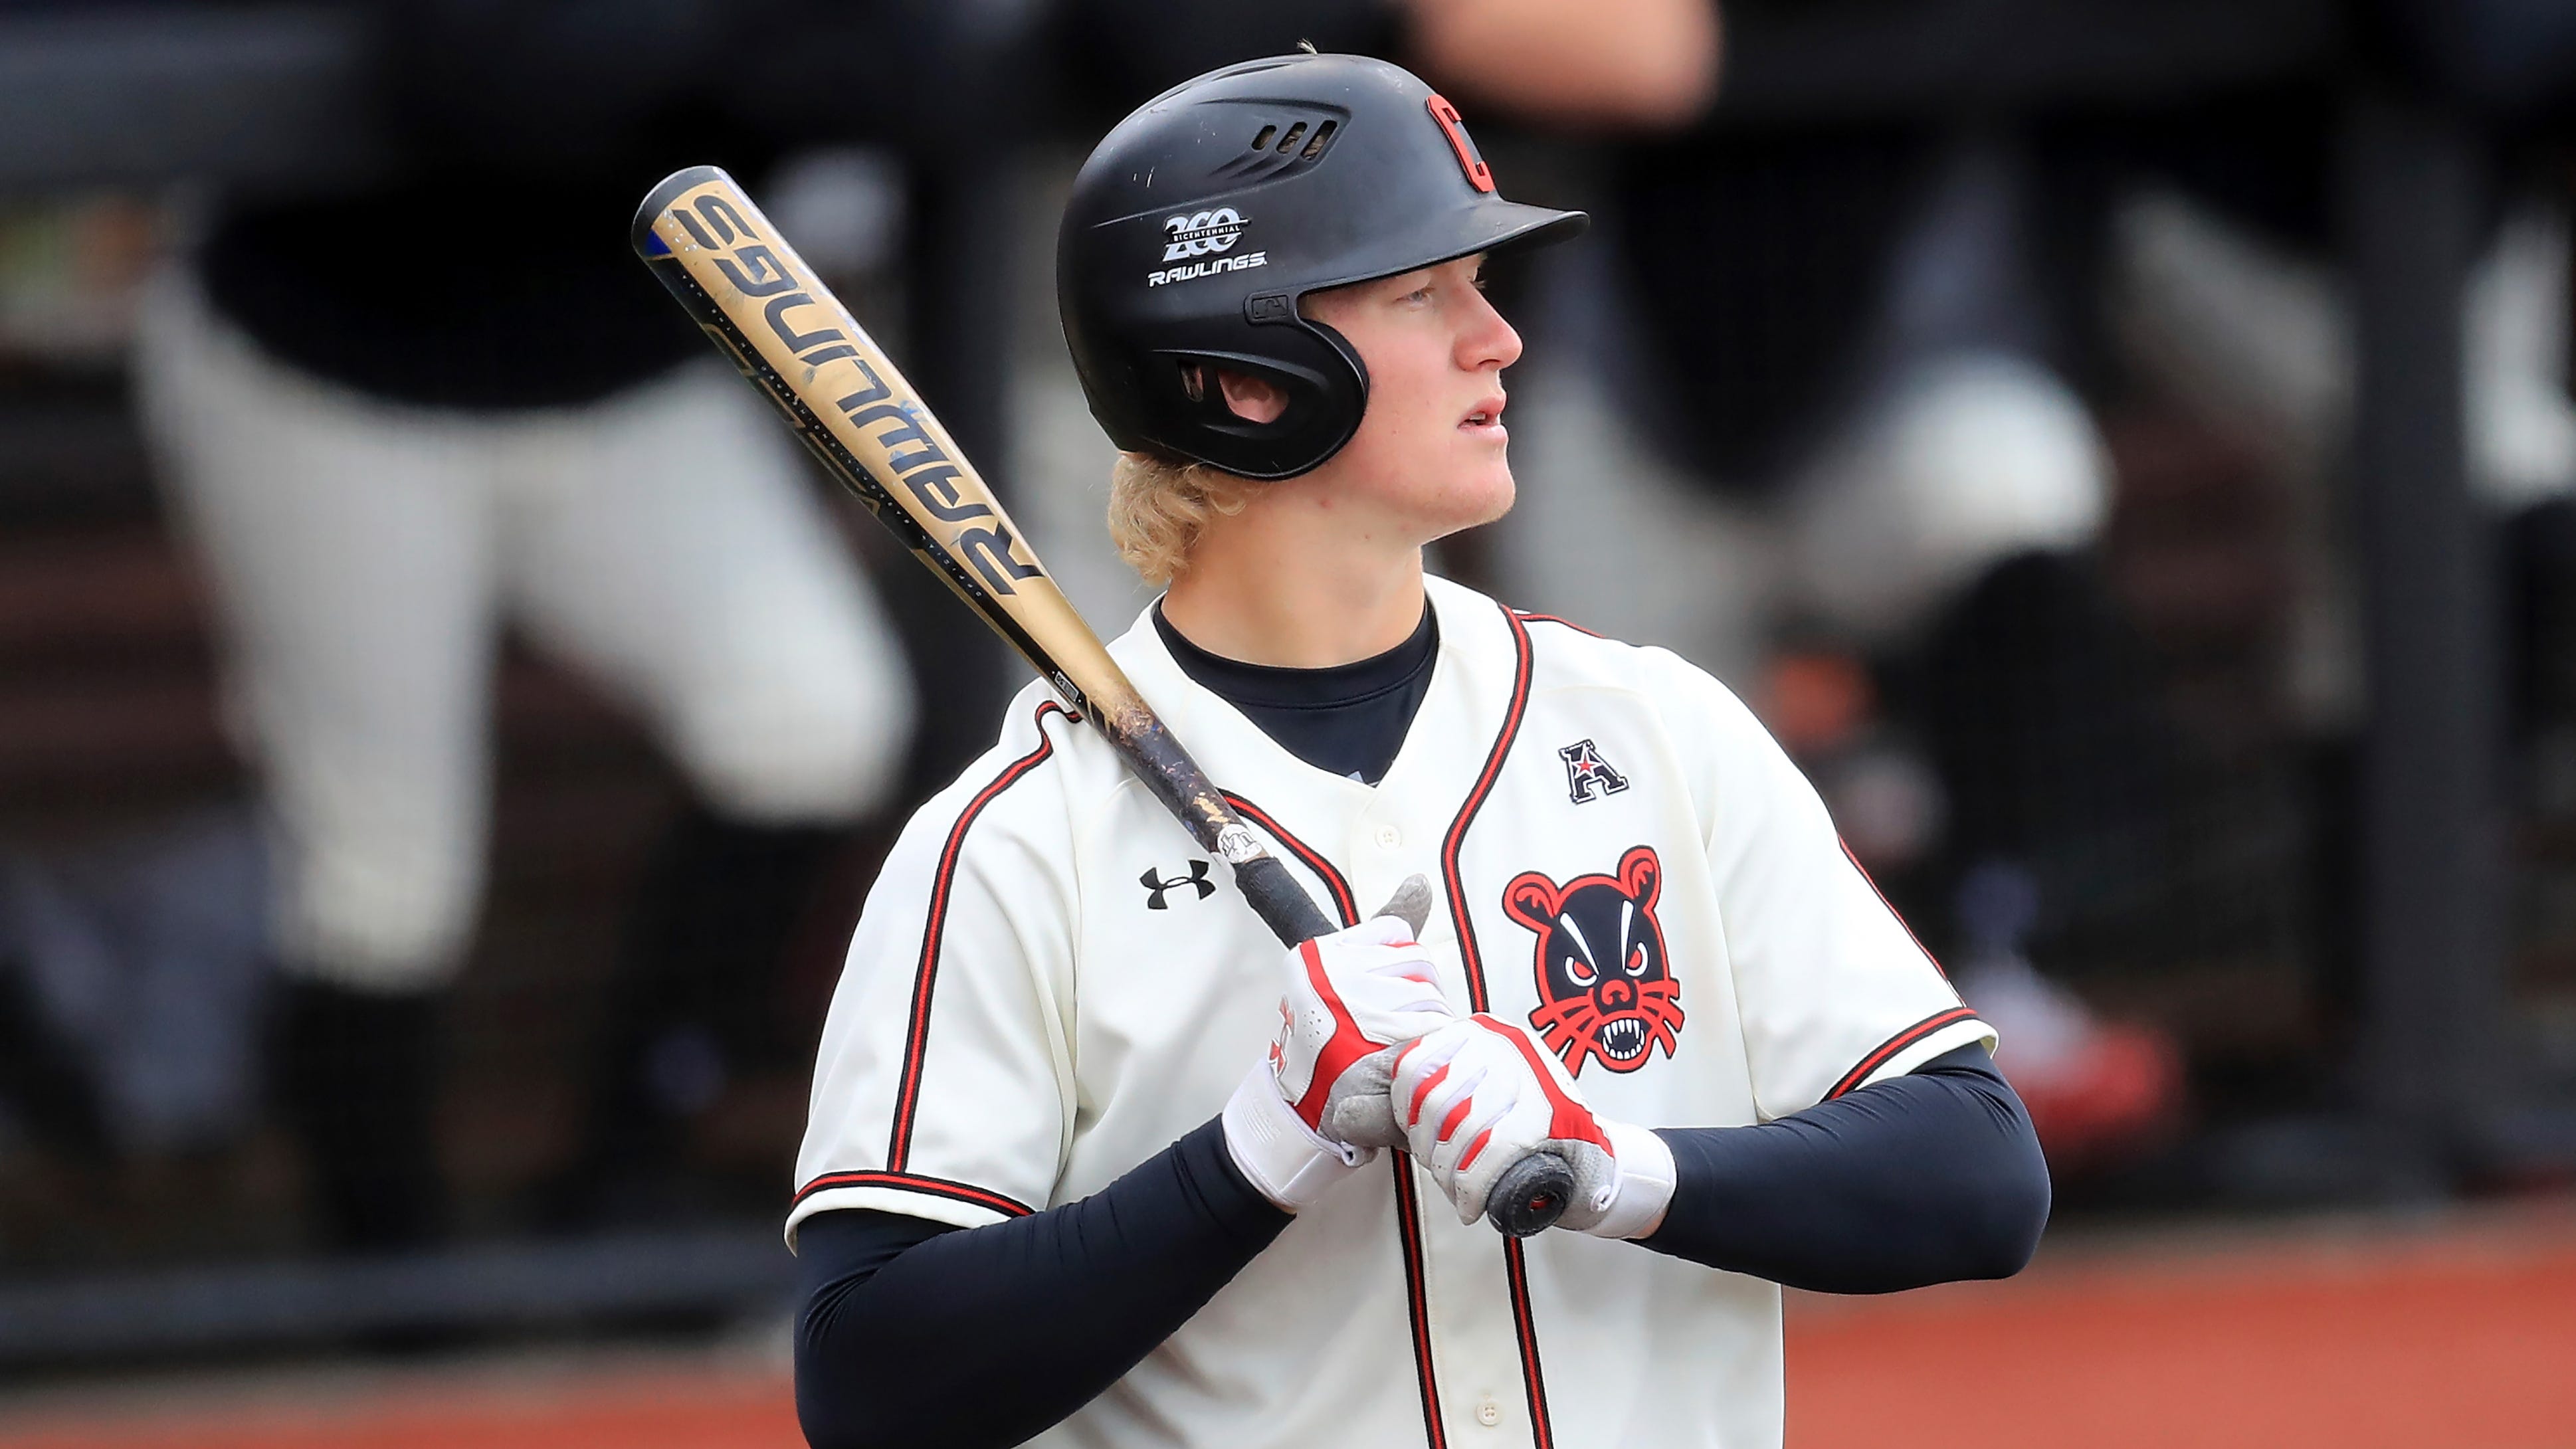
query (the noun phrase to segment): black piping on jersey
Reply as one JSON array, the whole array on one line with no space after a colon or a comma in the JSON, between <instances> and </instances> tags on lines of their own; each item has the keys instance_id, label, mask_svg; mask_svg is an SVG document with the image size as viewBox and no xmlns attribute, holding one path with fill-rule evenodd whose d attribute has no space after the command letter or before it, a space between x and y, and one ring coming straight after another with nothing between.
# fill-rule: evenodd
<instances>
[{"instance_id":1,"label":"black piping on jersey","mask_svg":"<svg viewBox=\"0 0 2576 1449\"><path fill-rule=\"evenodd\" d=\"M1519 733L1531 693L1533 677L1533 644L1522 617L1509 607L1499 609L1515 643L1515 676L1507 712L1478 778L1444 838L1441 865L1473 1009L1480 1014L1488 1009L1481 959L1459 862L1465 837L1489 795ZM1553 1449L1552 1425L1547 1408L1543 1371L1529 1296L1523 1242L1506 1237L1503 1247L1509 1294L1524 1372L1524 1385L1536 1449Z\"/></svg>"},{"instance_id":2,"label":"black piping on jersey","mask_svg":"<svg viewBox=\"0 0 2576 1449\"><path fill-rule=\"evenodd\" d=\"M933 992L944 933L945 917L955 869L968 830L990 802L1049 758L1055 746L1044 725L1050 713L1071 720L1076 717L1060 703L1051 700L1038 705L1034 718L1040 739L1036 747L1007 766L969 801L952 827L942 850L927 912L906 1037L904 1060L887 1151L887 1171L900 1174L906 1166L925 1058Z\"/></svg>"},{"instance_id":3,"label":"black piping on jersey","mask_svg":"<svg viewBox=\"0 0 2576 1449\"><path fill-rule=\"evenodd\" d=\"M1823 1100L1833 1100L1853 1090L1898 1053L1949 1026L1977 1018L1974 1009L1963 1005L1933 1015L1895 1034L1868 1053L1824 1095Z\"/></svg>"},{"instance_id":4,"label":"black piping on jersey","mask_svg":"<svg viewBox=\"0 0 2576 1449\"><path fill-rule=\"evenodd\" d=\"M853 1171L822 1174L797 1191L790 1208L817 1192L849 1187L884 1187L927 1195L982 1207L1013 1217L1033 1216L1035 1209L1007 1196L968 1184L904 1172Z\"/></svg>"},{"instance_id":5,"label":"black piping on jersey","mask_svg":"<svg viewBox=\"0 0 2576 1449\"><path fill-rule=\"evenodd\" d=\"M1428 1318L1426 1277L1418 1206L1415 1200L1409 1159L1403 1153L1391 1153L1400 1248L1407 1293L1408 1326L1417 1365L1418 1382L1429 1449L1446 1449L1445 1433L1440 1412ZM1221 792L1229 804L1247 821L1267 833L1321 880L1332 896L1342 925L1356 925L1361 919L1354 894L1346 879L1322 854L1284 828L1257 805L1231 792Z\"/></svg>"}]
</instances>

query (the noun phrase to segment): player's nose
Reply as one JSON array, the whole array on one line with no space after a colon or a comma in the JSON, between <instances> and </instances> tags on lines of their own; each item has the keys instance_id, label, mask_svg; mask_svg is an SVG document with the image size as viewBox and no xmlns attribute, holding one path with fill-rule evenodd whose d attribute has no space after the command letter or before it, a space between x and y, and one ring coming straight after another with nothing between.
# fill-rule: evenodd
<instances>
[{"instance_id":1,"label":"player's nose","mask_svg":"<svg viewBox=\"0 0 2576 1449\"><path fill-rule=\"evenodd\" d=\"M1522 338L1481 291L1469 290L1467 312L1459 337L1458 363L1466 371L1482 371L1488 367L1506 368L1518 361L1523 349Z\"/></svg>"}]
</instances>

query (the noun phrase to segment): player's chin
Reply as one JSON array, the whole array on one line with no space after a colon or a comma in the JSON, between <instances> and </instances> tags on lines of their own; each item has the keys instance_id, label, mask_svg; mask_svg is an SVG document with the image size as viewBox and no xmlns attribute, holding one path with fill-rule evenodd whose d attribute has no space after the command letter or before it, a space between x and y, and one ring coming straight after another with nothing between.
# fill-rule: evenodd
<instances>
[{"instance_id":1,"label":"player's chin","mask_svg":"<svg viewBox=\"0 0 2576 1449\"><path fill-rule=\"evenodd\" d=\"M1516 500L1516 482L1506 459L1498 448L1493 457L1470 470L1462 501L1474 516L1468 526L1493 522L1508 513Z\"/></svg>"},{"instance_id":2,"label":"player's chin","mask_svg":"<svg viewBox=\"0 0 2576 1449\"><path fill-rule=\"evenodd\" d=\"M1507 462L1498 454L1489 458L1449 460L1443 484L1436 492L1432 506L1445 533L1493 522L1508 513L1516 497L1516 485Z\"/></svg>"}]
</instances>

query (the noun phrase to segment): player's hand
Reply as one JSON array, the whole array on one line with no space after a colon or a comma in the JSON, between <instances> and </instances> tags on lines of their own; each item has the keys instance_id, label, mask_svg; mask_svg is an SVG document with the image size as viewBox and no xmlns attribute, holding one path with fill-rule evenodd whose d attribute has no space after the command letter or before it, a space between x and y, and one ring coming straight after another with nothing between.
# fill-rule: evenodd
<instances>
[{"instance_id":1,"label":"player's hand","mask_svg":"<svg viewBox=\"0 0 2576 1449\"><path fill-rule=\"evenodd\" d=\"M1417 875L1404 883L1382 913L1356 926L1302 944L1286 953L1279 1026L1268 1053L1228 1104L1224 1122L1235 1161L1267 1196L1292 1211L1312 1201L1325 1187L1373 1158L1377 1148L1402 1144L1387 1095L1396 1049L1456 1017L1439 990L1430 954L1417 942L1431 900L1427 881Z\"/></svg>"},{"instance_id":2,"label":"player's hand","mask_svg":"<svg viewBox=\"0 0 2576 1449\"><path fill-rule=\"evenodd\" d=\"M1430 954L1417 942L1431 898L1426 879L1410 876L1382 912L1354 927L1307 942L1287 953L1280 1027L1269 1056L1280 1093L1305 1126L1327 1140L1365 1150L1404 1144L1387 1098L1396 1049L1457 1018L1440 991Z\"/></svg>"},{"instance_id":3,"label":"player's hand","mask_svg":"<svg viewBox=\"0 0 2576 1449\"><path fill-rule=\"evenodd\" d=\"M1391 1086L1391 1101L1411 1151L1467 1223L1484 1214L1494 1184L1512 1164L1534 1151L1553 1151L1573 1170L1577 1184L1559 1226L1609 1237L1641 1237L1659 1225L1672 1190L1673 1164L1669 1149L1649 1130L1596 1118L1554 1054L1518 1026L1481 1013L1439 1028L1401 1051Z\"/></svg>"}]
</instances>

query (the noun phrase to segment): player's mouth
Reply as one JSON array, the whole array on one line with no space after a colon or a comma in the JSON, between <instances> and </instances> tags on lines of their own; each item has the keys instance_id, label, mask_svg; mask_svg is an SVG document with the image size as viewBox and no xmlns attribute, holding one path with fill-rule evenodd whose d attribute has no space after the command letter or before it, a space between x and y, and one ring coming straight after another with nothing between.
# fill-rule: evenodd
<instances>
[{"instance_id":1,"label":"player's mouth","mask_svg":"<svg viewBox=\"0 0 2576 1449\"><path fill-rule=\"evenodd\" d=\"M1625 1062L1635 1059L1645 1051L1648 1041L1647 1022L1641 1017L1629 1016L1608 1020L1599 1027L1596 1037L1609 1060Z\"/></svg>"},{"instance_id":2,"label":"player's mouth","mask_svg":"<svg viewBox=\"0 0 2576 1449\"><path fill-rule=\"evenodd\" d=\"M1482 400L1462 418L1458 425L1459 430L1476 436L1500 439L1508 435L1501 421L1506 399L1498 394Z\"/></svg>"}]
</instances>

